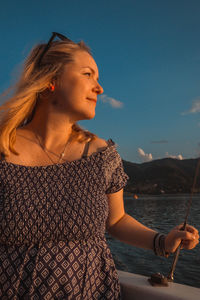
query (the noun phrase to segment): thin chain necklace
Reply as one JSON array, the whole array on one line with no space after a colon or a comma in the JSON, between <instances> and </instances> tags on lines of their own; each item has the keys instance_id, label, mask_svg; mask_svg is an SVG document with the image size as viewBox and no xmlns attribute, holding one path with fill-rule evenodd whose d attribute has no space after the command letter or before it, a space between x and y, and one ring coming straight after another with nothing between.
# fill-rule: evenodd
<instances>
[{"instance_id":1,"label":"thin chain necklace","mask_svg":"<svg viewBox=\"0 0 200 300\"><path fill-rule=\"evenodd\" d=\"M55 164L56 162L52 160L52 159L49 155L47 151L48 151L41 143L39 138L36 134L35 132L35 136L40 146L47 156L52 163ZM63 150L59 156L59 158L57 162L58 164L62 158L63 160L64 154L65 156L65 151L68 144L69 144L70 138L69 138L66 143Z\"/></svg>"},{"instance_id":2,"label":"thin chain necklace","mask_svg":"<svg viewBox=\"0 0 200 300\"><path fill-rule=\"evenodd\" d=\"M34 143L36 143L35 140L29 138L19 134L18 135ZM50 150L47 151L51 153L55 156L58 157L59 157L61 156L55 153ZM38 140L38 139L37 138L37 140Z\"/></svg>"}]
</instances>

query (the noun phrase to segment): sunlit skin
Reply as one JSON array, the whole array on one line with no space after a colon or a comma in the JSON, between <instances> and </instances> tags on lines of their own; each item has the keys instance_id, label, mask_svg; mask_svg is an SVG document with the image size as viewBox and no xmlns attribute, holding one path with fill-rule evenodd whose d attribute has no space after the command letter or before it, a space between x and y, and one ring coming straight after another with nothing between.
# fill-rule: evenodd
<instances>
[{"instance_id":1,"label":"sunlit skin","mask_svg":"<svg viewBox=\"0 0 200 300\"><path fill-rule=\"evenodd\" d=\"M55 83L55 91L52 95L52 100L55 105L55 109L65 116L72 123L76 122L76 121L94 118L95 114L95 109L98 95L103 93L103 89L98 82L99 78L98 69L96 64L94 60L87 52L80 51L75 54L74 62L66 65L60 78L59 79L58 83Z\"/></svg>"},{"instance_id":2,"label":"sunlit skin","mask_svg":"<svg viewBox=\"0 0 200 300\"><path fill-rule=\"evenodd\" d=\"M123 196L123 189L118 192L113 194L108 194L109 208L109 216L107 222L107 226L108 230L113 236L126 243L139 247L153 250L153 240L156 232L145 226L140 223L132 217L125 213L124 209ZM181 225L179 225L171 230L166 237L165 244L165 250L170 253L174 253L183 239L183 248L188 249L193 249L199 242L199 234L197 229L187 224L186 231L180 231Z\"/></svg>"},{"instance_id":3,"label":"sunlit skin","mask_svg":"<svg viewBox=\"0 0 200 300\"><path fill-rule=\"evenodd\" d=\"M29 124L22 129L17 130L16 150L20 151L20 157L12 154L8 160L15 163L23 163L27 165L40 165L49 162L44 152L35 140L35 132L39 136L42 144L47 149L51 149L51 152L60 153L70 134L73 123L80 120L93 119L95 114L97 96L103 93L103 89L98 82L99 75L97 66L95 61L87 52L79 51L74 55L74 62L65 66L62 74L58 82L52 82L55 86L55 91L51 92L48 90L43 94L38 105L34 118ZM107 229L111 235L124 242L129 244L147 249L153 249L153 240L156 232L146 227L130 216L125 213L123 198L123 188L115 193L107 195L109 210L109 215L107 221ZM165 248L167 252L174 252L183 240L183 247L187 249L192 249L198 244L199 240L198 230L188 224L185 231L180 231L180 226L173 229L166 237L165 244ZM65 159L70 161L81 157L84 146L73 143L66 152ZM98 138L90 144L89 155L108 146L105 140Z\"/></svg>"},{"instance_id":4,"label":"sunlit skin","mask_svg":"<svg viewBox=\"0 0 200 300\"><path fill-rule=\"evenodd\" d=\"M52 82L56 89L52 92L48 89L41 95L37 104L37 108L33 119L30 123L22 128L17 129L16 145L15 148L20 154L20 156L11 153L7 161L29 165L46 164L49 163L48 159L42 151L36 140L35 133L39 136L41 143L46 149L50 149L52 153L60 153L70 136L72 125L79 120L85 120L94 118L96 106L97 96L103 93L103 89L98 81L99 77L99 72L95 61L92 56L85 51L77 51L74 55L74 61L71 63L64 66L63 71L60 77L57 81ZM73 142L66 150L64 159L70 161L80 158L85 144L82 144ZM90 153L96 149L97 145L97 140L90 148ZM30 147L34 153L34 157L30 152ZM104 140L104 146L107 145ZM54 155L52 158L56 158Z\"/></svg>"},{"instance_id":5,"label":"sunlit skin","mask_svg":"<svg viewBox=\"0 0 200 300\"><path fill-rule=\"evenodd\" d=\"M59 140L58 148L65 144L66 140L70 133L72 125L77 121L82 120L90 119L94 118L95 114L96 103L88 98L95 99L97 102L97 96L103 93L103 89L98 82L99 73L98 72L98 68L95 61L90 54L85 51L77 51L74 55L74 61L71 63L64 66L64 69L58 82L52 82L55 86L54 92L48 91L41 96L35 116L30 124L23 129L25 129L37 132L40 136L43 142L44 146L48 149L56 148ZM92 73L91 68L96 72Z\"/></svg>"}]
</instances>

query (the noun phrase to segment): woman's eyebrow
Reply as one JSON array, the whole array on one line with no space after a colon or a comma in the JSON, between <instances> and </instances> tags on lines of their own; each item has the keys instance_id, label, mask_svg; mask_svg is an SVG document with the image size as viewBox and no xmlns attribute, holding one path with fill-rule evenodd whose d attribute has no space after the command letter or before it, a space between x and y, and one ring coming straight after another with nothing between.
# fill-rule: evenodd
<instances>
[{"instance_id":1,"label":"woman's eyebrow","mask_svg":"<svg viewBox=\"0 0 200 300\"><path fill-rule=\"evenodd\" d=\"M95 73L94 69L89 66L85 66L81 68L87 68L91 69L92 73L95 74ZM99 77L96 79L99 80Z\"/></svg>"}]
</instances>

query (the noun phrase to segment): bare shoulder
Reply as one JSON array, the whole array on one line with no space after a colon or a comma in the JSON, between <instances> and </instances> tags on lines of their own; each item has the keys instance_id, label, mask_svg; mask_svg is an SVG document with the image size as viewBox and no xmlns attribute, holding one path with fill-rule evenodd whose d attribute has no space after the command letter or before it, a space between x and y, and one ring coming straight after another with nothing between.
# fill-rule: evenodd
<instances>
[{"instance_id":1,"label":"bare shoulder","mask_svg":"<svg viewBox=\"0 0 200 300\"><path fill-rule=\"evenodd\" d=\"M97 152L104 150L106 147L107 149L108 144L106 140L102 139L103 138L96 137L95 139L91 141L90 146L90 153Z\"/></svg>"}]
</instances>

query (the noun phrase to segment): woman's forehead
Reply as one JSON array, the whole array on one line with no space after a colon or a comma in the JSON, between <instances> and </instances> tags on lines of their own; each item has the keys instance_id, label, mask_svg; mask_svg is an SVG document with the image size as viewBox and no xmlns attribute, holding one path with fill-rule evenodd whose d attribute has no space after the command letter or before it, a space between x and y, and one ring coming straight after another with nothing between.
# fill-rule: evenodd
<instances>
[{"instance_id":1,"label":"woman's forehead","mask_svg":"<svg viewBox=\"0 0 200 300\"><path fill-rule=\"evenodd\" d=\"M77 51L74 56L74 63L79 66L81 66L79 67L89 66L94 69L95 67L96 71L98 69L96 63L94 59L90 54L85 51Z\"/></svg>"}]
</instances>

